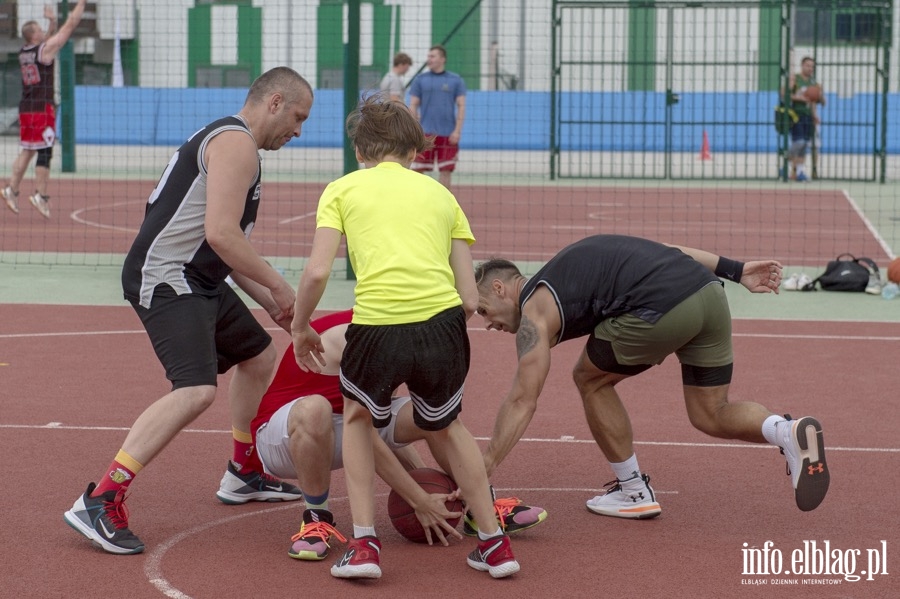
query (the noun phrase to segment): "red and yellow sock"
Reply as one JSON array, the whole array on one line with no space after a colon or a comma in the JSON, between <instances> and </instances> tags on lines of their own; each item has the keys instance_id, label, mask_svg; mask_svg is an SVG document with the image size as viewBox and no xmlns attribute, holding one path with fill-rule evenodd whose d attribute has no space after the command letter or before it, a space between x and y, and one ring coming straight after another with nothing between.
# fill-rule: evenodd
<instances>
[{"instance_id":1,"label":"red and yellow sock","mask_svg":"<svg viewBox=\"0 0 900 599\"><path fill-rule=\"evenodd\" d=\"M233 456L232 460L239 472L243 473L245 465L248 463L248 459L253 452L253 448L252 435L248 432L241 431L233 427L232 431L234 444L233 451Z\"/></svg>"},{"instance_id":2,"label":"red and yellow sock","mask_svg":"<svg viewBox=\"0 0 900 599\"><path fill-rule=\"evenodd\" d=\"M117 494L125 492L135 476L139 473L143 466L123 450L120 449L115 458L91 495L93 498L109 491L115 491Z\"/></svg>"}]
</instances>

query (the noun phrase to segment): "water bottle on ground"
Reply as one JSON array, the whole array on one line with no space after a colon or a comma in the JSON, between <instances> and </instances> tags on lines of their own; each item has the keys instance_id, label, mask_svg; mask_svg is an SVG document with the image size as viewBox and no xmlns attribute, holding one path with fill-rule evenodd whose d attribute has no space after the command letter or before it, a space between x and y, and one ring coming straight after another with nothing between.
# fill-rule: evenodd
<instances>
[{"instance_id":1,"label":"water bottle on ground","mask_svg":"<svg viewBox=\"0 0 900 599\"><path fill-rule=\"evenodd\" d=\"M883 299L889 300L894 299L900 295L900 285L894 282L890 282L884 286L881 294Z\"/></svg>"}]
</instances>

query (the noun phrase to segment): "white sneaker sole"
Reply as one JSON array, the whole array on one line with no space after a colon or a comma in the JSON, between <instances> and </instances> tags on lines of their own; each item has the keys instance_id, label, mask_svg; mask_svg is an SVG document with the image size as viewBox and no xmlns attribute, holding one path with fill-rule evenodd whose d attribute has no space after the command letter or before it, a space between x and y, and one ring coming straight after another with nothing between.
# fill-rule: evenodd
<instances>
[{"instance_id":1,"label":"white sneaker sole","mask_svg":"<svg viewBox=\"0 0 900 599\"><path fill-rule=\"evenodd\" d=\"M821 424L813 418L805 417L793 423L791 431L792 438L799 448L798 460L800 464L799 472L791 472L795 495L796 504L801 511L810 511L819 506L826 496L830 483L830 474L826 463L823 437Z\"/></svg>"},{"instance_id":2,"label":"white sneaker sole","mask_svg":"<svg viewBox=\"0 0 900 599\"><path fill-rule=\"evenodd\" d=\"M51 216L49 207L46 201L39 200L33 196L29 196L29 201L38 211L44 218L50 219Z\"/></svg>"},{"instance_id":3,"label":"white sneaker sole","mask_svg":"<svg viewBox=\"0 0 900 599\"><path fill-rule=\"evenodd\" d=\"M264 492L240 493L220 489L216 494L217 498L222 502L229 505L239 505L253 501L260 502L280 502L295 501L302 498L302 494L294 494L268 491Z\"/></svg>"},{"instance_id":4,"label":"white sneaker sole","mask_svg":"<svg viewBox=\"0 0 900 599\"><path fill-rule=\"evenodd\" d=\"M593 506L588 502L585 507L593 513L606 516L629 519L650 519L659 516L661 512L661 506L655 502L646 503L630 508L612 508L604 506Z\"/></svg>"},{"instance_id":5,"label":"white sneaker sole","mask_svg":"<svg viewBox=\"0 0 900 599\"><path fill-rule=\"evenodd\" d=\"M373 564L365 564L358 566L347 566L341 567L333 566L331 569L332 576L337 578L352 579L358 578L373 579L381 578L382 572L379 565Z\"/></svg>"},{"instance_id":6,"label":"white sneaker sole","mask_svg":"<svg viewBox=\"0 0 900 599\"><path fill-rule=\"evenodd\" d=\"M96 546L109 553L123 555L140 553L144 550L143 546L136 549L131 549L123 548L108 542L92 528L87 526L75 513L75 505L72 509L64 513L64 519L67 524L87 538Z\"/></svg>"}]
</instances>

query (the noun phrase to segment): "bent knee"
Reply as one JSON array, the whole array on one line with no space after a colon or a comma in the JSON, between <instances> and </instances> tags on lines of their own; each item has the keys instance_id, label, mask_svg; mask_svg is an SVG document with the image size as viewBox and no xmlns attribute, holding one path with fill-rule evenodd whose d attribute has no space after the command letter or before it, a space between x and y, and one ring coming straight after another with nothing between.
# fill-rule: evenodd
<instances>
[{"instance_id":1,"label":"bent knee","mask_svg":"<svg viewBox=\"0 0 900 599\"><path fill-rule=\"evenodd\" d=\"M333 427L332 416L333 412L331 404L323 395L313 395L297 401L292 406L288 415L288 426L289 432L300 431L310 434L314 434L318 431L324 431Z\"/></svg>"},{"instance_id":2,"label":"bent knee","mask_svg":"<svg viewBox=\"0 0 900 599\"><path fill-rule=\"evenodd\" d=\"M199 386L185 387L172 391L180 396L180 400L187 403L193 413L198 414L204 411L212 405L216 397L217 389L215 386L207 385L197 385Z\"/></svg>"},{"instance_id":3,"label":"bent knee","mask_svg":"<svg viewBox=\"0 0 900 599\"><path fill-rule=\"evenodd\" d=\"M261 352L252 358L239 363L237 367L249 373L260 376L270 376L275 366L278 357L274 345L271 341L268 346Z\"/></svg>"},{"instance_id":4,"label":"bent knee","mask_svg":"<svg viewBox=\"0 0 900 599\"><path fill-rule=\"evenodd\" d=\"M692 426L708 435L717 436L724 428L720 421L723 409L728 405L728 384L717 387L706 387L702 388L692 387L685 387L685 396L687 413Z\"/></svg>"}]
</instances>

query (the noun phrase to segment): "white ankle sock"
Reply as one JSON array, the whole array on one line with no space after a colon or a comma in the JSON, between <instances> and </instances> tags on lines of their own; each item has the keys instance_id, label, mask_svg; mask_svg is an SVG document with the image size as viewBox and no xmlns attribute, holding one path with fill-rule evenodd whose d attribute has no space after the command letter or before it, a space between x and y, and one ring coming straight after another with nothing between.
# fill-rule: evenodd
<instances>
[{"instance_id":1,"label":"white ankle sock","mask_svg":"<svg viewBox=\"0 0 900 599\"><path fill-rule=\"evenodd\" d=\"M366 536L376 536L374 526L366 527L354 525L353 526L353 534L354 538L360 538Z\"/></svg>"},{"instance_id":2,"label":"white ankle sock","mask_svg":"<svg viewBox=\"0 0 900 599\"><path fill-rule=\"evenodd\" d=\"M478 536L479 540L484 541L496 536L503 534L499 526L498 526L497 530L493 533L487 534L480 530L478 532Z\"/></svg>"},{"instance_id":3,"label":"white ankle sock","mask_svg":"<svg viewBox=\"0 0 900 599\"><path fill-rule=\"evenodd\" d=\"M623 462L614 463L610 462L610 465L614 471L619 482L623 482L629 479L636 477L640 478L640 471L635 453L633 455Z\"/></svg>"},{"instance_id":4,"label":"white ankle sock","mask_svg":"<svg viewBox=\"0 0 900 599\"><path fill-rule=\"evenodd\" d=\"M780 416L773 414L764 420L761 430L762 434L768 443L776 446L780 446L776 433L778 423L787 421L786 419Z\"/></svg>"}]
</instances>

